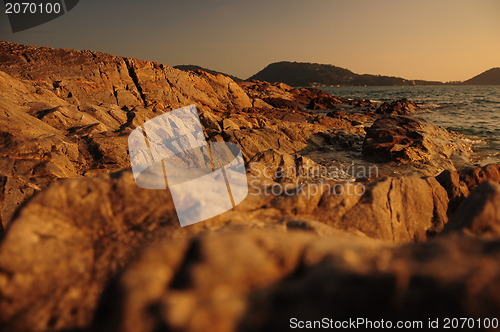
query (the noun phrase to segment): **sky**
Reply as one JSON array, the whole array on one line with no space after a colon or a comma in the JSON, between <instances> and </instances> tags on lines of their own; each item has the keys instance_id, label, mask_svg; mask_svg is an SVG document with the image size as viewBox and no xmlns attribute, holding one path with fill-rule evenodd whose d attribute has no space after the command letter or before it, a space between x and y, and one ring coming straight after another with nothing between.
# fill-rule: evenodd
<instances>
[{"instance_id":1,"label":"sky","mask_svg":"<svg viewBox=\"0 0 500 332\"><path fill-rule=\"evenodd\" d=\"M0 40L32 45L62 48L87 49L158 62L168 65L193 64L234 75L245 79L259 71L272 62L283 61L313 62L336 65L360 74L379 74L415 79L446 81L463 81L493 67L500 67L500 0L257 0L231 0L80 0L78 6L60 18L26 31L12 33L3 8L0 14Z\"/></svg>"}]
</instances>

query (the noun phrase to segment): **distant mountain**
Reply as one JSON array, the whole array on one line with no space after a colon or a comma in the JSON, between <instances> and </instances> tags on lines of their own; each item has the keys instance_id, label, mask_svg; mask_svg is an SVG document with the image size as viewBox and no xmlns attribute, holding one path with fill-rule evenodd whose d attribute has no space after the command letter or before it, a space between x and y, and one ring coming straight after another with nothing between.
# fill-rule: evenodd
<instances>
[{"instance_id":1,"label":"distant mountain","mask_svg":"<svg viewBox=\"0 0 500 332\"><path fill-rule=\"evenodd\" d=\"M201 70L215 75L217 74L221 74L231 78L232 79L236 82L242 81L243 80L239 78L228 74L216 71L210 69L204 68L200 66L194 65L176 65L178 66L174 66L174 68L179 69L184 71L195 70Z\"/></svg>"},{"instance_id":2,"label":"distant mountain","mask_svg":"<svg viewBox=\"0 0 500 332\"><path fill-rule=\"evenodd\" d=\"M288 84L292 86L300 86L309 87L342 85L349 86L398 86L421 85L500 85L500 67L490 69L470 79L463 82L449 82L445 83L437 81L411 80L398 77L366 74L357 74L347 69L332 65L313 63L283 61L270 64L262 70L247 80L257 80L271 82L271 83L280 82ZM209 69L196 65L178 65L173 67L184 71L195 70L201 70L213 74L221 74L231 78L237 82L243 81L242 79L228 74Z\"/></svg>"},{"instance_id":3,"label":"distant mountain","mask_svg":"<svg viewBox=\"0 0 500 332\"><path fill-rule=\"evenodd\" d=\"M259 80L271 82L282 82L294 86L329 86L338 85L361 86L367 85L372 86L390 86L413 85L424 85L443 84L442 82L415 80L409 80L397 77L386 76L365 74L362 75L354 73L349 70L331 65L312 63L290 62L284 61L282 62L272 63L258 73L249 78L249 80Z\"/></svg>"},{"instance_id":4,"label":"distant mountain","mask_svg":"<svg viewBox=\"0 0 500 332\"><path fill-rule=\"evenodd\" d=\"M468 85L500 85L500 68L496 67L488 70L470 79L463 82L463 84Z\"/></svg>"}]
</instances>

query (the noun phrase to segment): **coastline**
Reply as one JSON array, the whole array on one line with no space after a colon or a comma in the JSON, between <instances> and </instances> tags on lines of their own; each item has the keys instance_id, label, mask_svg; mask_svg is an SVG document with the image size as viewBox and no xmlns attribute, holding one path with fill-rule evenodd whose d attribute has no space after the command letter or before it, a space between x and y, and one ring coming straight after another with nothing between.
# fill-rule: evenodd
<instances>
[{"instance_id":1,"label":"coastline","mask_svg":"<svg viewBox=\"0 0 500 332\"><path fill-rule=\"evenodd\" d=\"M2 42L0 68L1 152L0 327L13 331L155 331L168 328L190 331L243 331L284 329L291 316L310 321L334 314L340 319L353 315L392 319L428 319L430 306L435 317L452 316L492 319L500 307L500 293L496 291L500 273L500 216L497 208L500 197L500 163L475 167L473 146L467 137L416 117L422 108L410 99L393 99L382 104L363 99L336 97L318 89L297 89L285 84L256 81L236 82L229 78L200 71L182 71L156 63L93 52L32 47ZM141 189L134 183L127 147L127 136L144 122L191 103L197 107L206 138L212 142L230 142L240 147L251 186L248 197L232 210L192 226L180 228L170 192ZM327 173L337 169L337 177Z\"/></svg>"}]
</instances>

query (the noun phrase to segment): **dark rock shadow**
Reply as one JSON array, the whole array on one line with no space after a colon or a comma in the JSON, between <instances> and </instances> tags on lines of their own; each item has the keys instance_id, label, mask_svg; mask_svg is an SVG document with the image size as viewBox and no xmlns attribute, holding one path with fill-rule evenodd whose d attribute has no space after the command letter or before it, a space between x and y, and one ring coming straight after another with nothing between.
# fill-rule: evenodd
<instances>
[{"instance_id":1,"label":"dark rock shadow","mask_svg":"<svg viewBox=\"0 0 500 332\"><path fill-rule=\"evenodd\" d=\"M394 273L364 273L335 269L326 261L315 266L307 268L299 267L290 276L267 288L256 291L248 299L248 309L241 319L237 331L241 332L260 331L280 331L291 330L296 321L319 321L327 325L330 319L337 321L346 321L360 319L371 321L390 320L395 323L399 321L421 321L425 329L430 318L453 317L468 317L462 308L464 284L441 284L437 279L417 274L410 276L405 285ZM369 326L363 326L360 330L371 330Z\"/></svg>"}]
</instances>

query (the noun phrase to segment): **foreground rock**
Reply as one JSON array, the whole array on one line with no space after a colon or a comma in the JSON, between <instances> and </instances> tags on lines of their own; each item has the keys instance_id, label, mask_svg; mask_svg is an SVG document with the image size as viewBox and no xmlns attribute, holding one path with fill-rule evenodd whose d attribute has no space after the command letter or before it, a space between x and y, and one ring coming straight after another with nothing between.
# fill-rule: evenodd
<instances>
[{"instance_id":1,"label":"foreground rock","mask_svg":"<svg viewBox=\"0 0 500 332\"><path fill-rule=\"evenodd\" d=\"M496 164L490 164L483 167L468 167L461 170L459 172L447 170L438 175L436 178L446 190L450 199L449 214L453 214L462 201L480 184L489 180L500 184L500 165Z\"/></svg>"},{"instance_id":2,"label":"foreground rock","mask_svg":"<svg viewBox=\"0 0 500 332\"><path fill-rule=\"evenodd\" d=\"M166 191L161 195L154 191L142 190L136 186L131 175L116 175L98 178L61 181L54 184L47 190L33 198L22 210L0 244L0 326L9 331L43 331L76 326L85 326L90 319L103 284L123 267L140 247L158 237L159 227L162 223L177 227L173 205Z\"/></svg>"},{"instance_id":3,"label":"foreground rock","mask_svg":"<svg viewBox=\"0 0 500 332\"><path fill-rule=\"evenodd\" d=\"M466 163L472 153L471 146L462 135L457 134L419 119L400 116L389 116L377 119L368 130L363 145L363 156L379 162L396 162L406 164L410 163L416 166L426 167L430 175L435 175L446 169L455 169L455 163L460 164Z\"/></svg>"},{"instance_id":4,"label":"foreground rock","mask_svg":"<svg viewBox=\"0 0 500 332\"><path fill-rule=\"evenodd\" d=\"M40 331L87 326L91 320L101 292L105 285L147 245L162 239L179 239L207 232L226 232L237 230L259 229L281 231L297 231L328 238L330 243L339 243L339 252L348 252L357 246L348 239L357 238L360 246L376 242L378 246L392 246L396 243L419 242L439 233L447 223L448 194L434 178L421 179L417 177L389 178L365 186L355 183L323 182L286 187L288 191L275 191L261 182L249 179L252 191L245 201L233 210L210 220L185 228L179 227L172 202L167 192L140 189L135 184L131 173L128 171L94 178L59 181L37 195L22 208L0 245L0 325L10 331ZM271 151L270 156L262 155L262 158L288 158ZM171 255L181 255L183 250L177 249ZM226 269L234 268L235 263Z\"/></svg>"},{"instance_id":5,"label":"foreground rock","mask_svg":"<svg viewBox=\"0 0 500 332\"><path fill-rule=\"evenodd\" d=\"M453 214L448 228L450 230L465 229L473 234L498 238L500 237L500 185L492 181L484 182L477 186L467 199L465 199Z\"/></svg>"},{"instance_id":6,"label":"foreground rock","mask_svg":"<svg viewBox=\"0 0 500 332\"><path fill-rule=\"evenodd\" d=\"M324 316L342 320L358 317L380 320L420 319L426 324L428 317L462 316L467 317L495 317L500 307L500 294L497 290L500 273L500 254L498 242L486 243L465 238L453 237L405 248L393 248L374 242L341 236L333 240L300 233L281 234L272 232L247 232L211 235L175 242L165 242L149 250L127 269L116 284L110 285L94 322L93 331L130 331L139 332L176 330L193 332L210 330L215 332L238 331L281 331L290 329L290 318L296 317L302 320L321 320ZM475 258L478 252L483 252L481 261Z\"/></svg>"},{"instance_id":7,"label":"foreground rock","mask_svg":"<svg viewBox=\"0 0 500 332\"><path fill-rule=\"evenodd\" d=\"M345 213L340 219L338 227L350 230L355 229L371 237L391 241L398 243L403 242L421 241L427 239L428 234L439 233L447 222L446 212L448 201L446 193L434 178L423 179L416 177L407 177L402 179L391 178L369 185L357 203L349 209L349 198L345 197L343 203L335 196L332 201L324 198L320 204L325 204L330 209L341 210L346 209Z\"/></svg>"},{"instance_id":8,"label":"foreground rock","mask_svg":"<svg viewBox=\"0 0 500 332\"><path fill-rule=\"evenodd\" d=\"M446 222L447 194L434 179L405 178L401 179L389 179L370 185L365 192L357 184L339 183L324 183L320 185L306 185L282 194L269 191L251 181L251 194L234 210L202 223L186 228L179 228L173 205L168 193L137 188L130 171L110 175L105 175L91 179L76 179L57 182L31 199L20 211L0 244L0 325L13 331L39 331L86 326L90 321L100 293L105 284L125 266L138 252L141 247L162 238L178 238L210 230L211 232L238 229L259 228L284 230L291 229L310 232L325 236L334 236L340 233L385 240L389 243L401 243L427 239L427 234L439 232ZM413 189L414 195L406 194Z\"/></svg>"}]
</instances>

